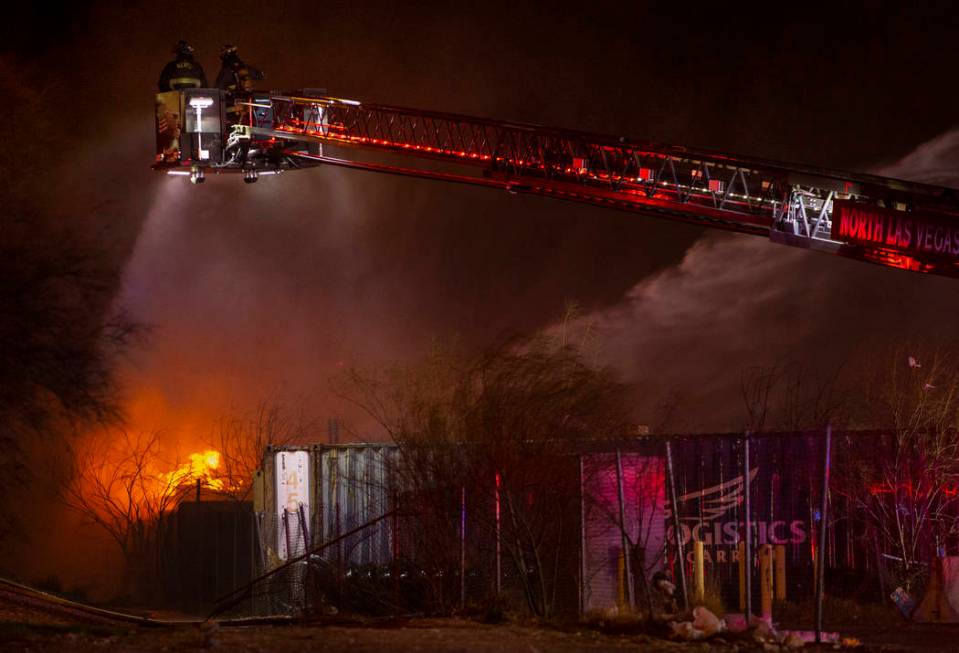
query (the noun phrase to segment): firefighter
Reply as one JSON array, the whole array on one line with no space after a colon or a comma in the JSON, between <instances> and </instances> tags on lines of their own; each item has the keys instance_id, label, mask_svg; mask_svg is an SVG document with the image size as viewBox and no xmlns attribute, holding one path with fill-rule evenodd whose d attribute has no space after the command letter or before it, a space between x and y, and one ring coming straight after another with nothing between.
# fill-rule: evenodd
<instances>
[{"instance_id":1,"label":"firefighter","mask_svg":"<svg viewBox=\"0 0 959 653\"><path fill-rule=\"evenodd\" d=\"M165 66L161 73L158 85L161 92L190 88L207 88L207 80L202 67L193 57L194 50L185 40L179 40L174 51L177 57Z\"/></svg>"},{"instance_id":2,"label":"firefighter","mask_svg":"<svg viewBox=\"0 0 959 653\"><path fill-rule=\"evenodd\" d=\"M675 593L676 587L662 571L657 571L652 578L652 586L658 593L663 606L664 612L668 614L674 614L678 609Z\"/></svg>"},{"instance_id":3,"label":"firefighter","mask_svg":"<svg viewBox=\"0 0 959 653\"><path fill-rule=\"evenodd\" d=\"M229 93L248 92L252 89L252 80L263 80L265 76L263 72L244 63L238 54L236 46L226 45L221 50L220 57L222 65L216 80L216 87Z\"/></svg>"}]
</instances>

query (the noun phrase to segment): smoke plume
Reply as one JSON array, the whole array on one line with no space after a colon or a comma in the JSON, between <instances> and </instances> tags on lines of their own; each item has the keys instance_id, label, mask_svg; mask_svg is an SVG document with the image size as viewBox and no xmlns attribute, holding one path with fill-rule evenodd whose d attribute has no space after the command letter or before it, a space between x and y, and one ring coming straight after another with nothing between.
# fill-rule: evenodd
<instances>
[{"instance_id":1,"label":"smoke plume","mask_svg":"<svg viewBox=\"0 0 959 653\"><path fill-rule=\"evenodd\" d=\"M775 245L756 237L709 232L692 245L678 264L640 281L614 306L583 316L579 323L594 326L603 358L639 385L638 414L651 421L657 403L674 391L682 397L682 426L703 430L733 429L742 427L741 374L748 368L798 362L811 369L833 370L857 355L904 340L931 339L955 336L950 310L959 300L959 286L952 280L878 267L829 255ZM959 187L959 131L951 131L923 144L897 162L876 171L881 175Z\"/></svg>"}]
</instances>

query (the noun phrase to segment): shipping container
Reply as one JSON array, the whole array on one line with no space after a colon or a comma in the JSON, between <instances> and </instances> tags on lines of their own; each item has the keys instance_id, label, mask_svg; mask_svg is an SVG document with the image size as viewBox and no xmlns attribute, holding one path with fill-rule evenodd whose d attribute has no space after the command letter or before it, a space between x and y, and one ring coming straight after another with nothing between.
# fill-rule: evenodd
<instances>
[{"instance_id":1,"label":"shipping container","mask_svg":"<svg viewBox=\"0 0 959 653\"><path fill-rule=\"evenodd\" d=\"M395 445L374 443L328 445L321 444L304 447L269 447L264 454L263 465L257 476L255 505L261 546L267 570L324 542L334 543L319 552L320 558L344 567L373 564L386 565L391 561L393 543L390 519L378 519L390 511L395 490L393 472L398 449Z\"/></svg>"}]
</instances>

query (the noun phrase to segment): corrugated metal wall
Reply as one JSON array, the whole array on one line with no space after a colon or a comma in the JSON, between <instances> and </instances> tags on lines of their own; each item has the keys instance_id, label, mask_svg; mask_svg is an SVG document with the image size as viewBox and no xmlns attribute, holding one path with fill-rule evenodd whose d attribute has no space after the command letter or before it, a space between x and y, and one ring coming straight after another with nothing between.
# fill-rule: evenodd
<instances>
[{"instance_id":1,"label":"corrugated metal wall","mask_svg":"<svg viewBox=\"0 0 959 653\"><path fill-rule=\"evenodd\" d=\"M262 512L256 516L265 567L277 566L282 547L278 539L282 517L277 510L276 457L283 452L303 451L309 453L309 513L306 517L310 525L308 539L314 545L341 537L391 510L394 490L393 471L398 450L395 445L372 443L366 444L318 445L307 447L269 448L264 455L262 494ZM387 518L342 539L320 554L325 560L345 566L374 564L383 566L391 561L393 548L392 521ZM293 546L294 552L302 549Z\"/></svg>"},{"instance_id":2,"label":"corrugated metal wall","mask_svg":"<svg viewBox=\"0 0 959 653\"><path fill-rule=\"evenodd\" d=\"M618 476L616 454L585 455L583 467L583 484L585 524L582 540L585 547L584 562L583 606L586 611L623 607L626 603L624 576L626 569L624 553L623 529L628 537L627 548L632 548L630 561L637 593L635 604L640 605L638 591L641 586L640 575L644 566L648 577L663 567L666 527L665 464L661 457L627 453L621 454L624 520L620 520Z\"/></svg>"},{"instance_id":3,"label":"corrugated metal wall","mask_svg":"<svg viewBox=\"0 0 959 653\"><path fill-rule=\"evenodd\" d=\"M738 435L672 437L681 534L685 547L685 560L676 560L676 538L669 519L663 437L611 443L593 443L593 451L582 454L583 525L581 532L582 557L578 574L570 568L570 581L579 580L581 610L609 609L623 604L625 555L630 555L638 607L642 602L642 567L648 577L661 568L674 577L682 564L689 572L692 541L705 542L707 588L720 595L728 608L738 608L740 600L736 543L742 538L742 436ZM347 535L319 554L331 567L343 570L364 566L387 567L397 556L420 564L414 549L403 544L418 526L412 513L400 519L389 517L364 528L360 527L391 511L399 494L399 448L392 444L364 443L267 450L264 459L261 512L256 515L263 570L278 566L275 455L280 451L306 451L310 457L310 539L313 545ZM811 583L810 544L817 525L814 511L815 485L820 477L820 433L754 436L750 468L750 488L756 544L785 544L789 599L807 596ZM475 584L477 596L494 584L495 564L489 554L493 546L470 521L466 529L467 594ZM493 504L467 497L469 519L494 508ZM511 569L504 558L503 583L508 586ZM619 480L622 479L624 520L620 518ZM622 473L617 472L616 447L621 449ZM621 522L629 536L629 546L623 547ZM569 601L576 610L575 588Z\"/></svg>"},{"instance_id":4,"label":"corrugated metal wall","mask_svg":"<svg viewBox=\"0 0 959 653\"><path fill-rule=\"evenodd\" d=\"M315 476L317 480L314 491L316 510L313 522L318 541L328 541L347 533L389 512L392 507L394 489L393 472L398 449L394 445L376 444L350 444L346 445L318 445L313 448ZM321 554L323 558L344 565L387 565L392 559L392 546L391 519L384 519L342 540Z\"/></svg>"}]
</instances>

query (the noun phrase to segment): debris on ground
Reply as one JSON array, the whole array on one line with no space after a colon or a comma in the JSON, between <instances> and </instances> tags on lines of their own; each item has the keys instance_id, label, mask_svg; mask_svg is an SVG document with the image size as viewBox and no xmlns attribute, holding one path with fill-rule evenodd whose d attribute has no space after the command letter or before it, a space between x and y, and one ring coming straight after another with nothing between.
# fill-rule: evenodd
<instances>
[{"instance_id":1,"label":"debris on ground","mask_svg":"<svg viewBox=\"0 0 959 653\"><path fill-rule=\"evenodd\" d=\"M707 608L703 606L697 606L693 611L693 620L692 624L694 628L703 632L708 637L718 634L726 630L726 623Z\"/></svg>"},{"instance_id":2,"label":"debris on ground","mask_svg":"<svg viewBox=\"0 0 959 653\"><path fill-rule=\"evenodd\" d=\"M695 641L709 639L721 633L735 636L760 646L765 650L797 649L816 642L815 630L778 630L770 621L757 617L751 617L748 626L744 616L739 614L728 615L729 621L718 617L705 607L700 606L693 609L692 620L668 622L672 637L681 641ZM846 648L855 648L861 645L858 639L852 638L841 639L837 632L821 632L820 643L837 645Z\"/></svg>"},{"instance_id":3,"label":"debris on ground","mask_svg":"<svg viewBox=\"0 0 959 653\"><path fill-rule=\"evenodd\" d=\"M908 619L912 614L916 607L916 601L900 586L895 589L890 596L893 601L902 614Z\"/></svg>"},{"instance_id":4,"label":"debris on ground","mask_svg":"<svg viewBox=\"0 0 959 653\"><path fill-rule=\"evenodd\" d=\"M693 620L680 622L672 621L668 624L674 638L686 641L692 641L711 637L727 630L725 621L719 618L707 608L703 606L697 606L692 613Z\"/></svg>"},{"instance_id":5,"label":"debris on ground","mask_svg":"<svg viewBox=\"0 0 959 653\"><path fill-rule=\"evenodd\" d=\"M811 631L778 631L769 624L755 620L747 630L737 634L728 625L734 614L721 619L704 607L689 614L688 620L672 622L683 636L669 640L665 622L645 619L642 614L624 613L605 615L607 627L601 631L580 626L557 627L532 620L511 619L495 626L465 619L420 617L385 620L341 619L292 620L276 623L228 621L158 622L135 624L108 621L109 611L96 616L39 596L0 592L0 650L31 650L37 653L126 653L130 651L161 653L215 650L266 653L277 653L293 650L348 650L352 653L381 653L385 650L416 650L426 653L444 653L453 649L465 653L598 653L602 651L635 651L639 653L734 653L800 650L815 638ZM926 650L948 650L955 639L955 631L927 627L921 630L900 625L863 646L858 639L826 633L826 645L815 650L862 647L863 652L902 650L901 642L921 638ZM899 636L899 648L878 645Z\"/></svg>"}]
</instances>

